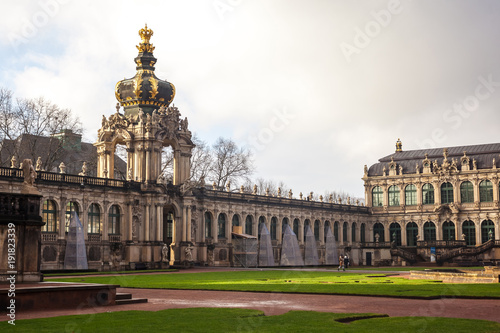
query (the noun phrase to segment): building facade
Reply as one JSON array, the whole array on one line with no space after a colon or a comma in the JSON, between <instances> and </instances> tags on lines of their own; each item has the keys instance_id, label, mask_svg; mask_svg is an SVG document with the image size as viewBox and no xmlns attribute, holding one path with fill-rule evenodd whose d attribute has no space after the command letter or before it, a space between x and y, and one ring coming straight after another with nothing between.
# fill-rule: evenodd
<instances>
[{"instance_id":1,"label":"building facade","mask_svg":"<svg viewBox=\"0 0 500 333\"><path fill-rule=\"evenodd\" d=\"M300 249L304 251L306 229L310 227L315 237L320 265L325 263L326 236L329 230L334 234L339 253L349 255L351 263L358 265L404 264L422 261L498 261L500 257L498 236L499 232L499 179L495 158L500 152L500 144L404 152L399 141L395 152L364 171L365 205L320 197L319 201L303 197L295 198L291 192L285 195L259 195L232 188L219 189L190 181L190 161L193 144L187 118L183 118L178 108L170 105L175 95L175 85L156 77L154 72L157 59L153 55L154 46L149 42L153 32L146 27L140 30L141 42L138 46L135 77L117 82L115 93L118 103L115 114L103 116L96 143L97 157L97 177L89 176L84 164L80 173L50 172L37 169L35 183L42 196L41 215L45 224L42 229L42 270L63 269L67 228L72 212L77 212L84 228L89 269L109 270L165 267L169 265L239 265L234 259L234 233L258 237L260 226L265 225L269 231L276 265L280 262L282 235L285 225L289 225L297 237ZM0 194L22 193L24 174L15 162L9 167L0 167ZM161 149L172 146L174 154L174 178L167 184L161 173ZM122 145L126 150L126 180L116 176L116 147Z\"/></svg>"}]
</instances>

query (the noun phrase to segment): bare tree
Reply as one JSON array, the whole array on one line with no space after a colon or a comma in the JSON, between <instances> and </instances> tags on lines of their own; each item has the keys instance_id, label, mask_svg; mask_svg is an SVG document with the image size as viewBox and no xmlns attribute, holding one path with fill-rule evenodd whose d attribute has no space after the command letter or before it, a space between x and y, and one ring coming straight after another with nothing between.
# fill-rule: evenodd
<instances>
[{"instance_id":1,"label":"bare tree","mask_svg":"<svg viewBox=\"0 0 500 333\"><path fill-rule=\"evenodd\" d=\"M34 99L17 99L13 102L12 91L1 87L0 92L0 139L2 142L0 161L1 165L6 165L13 155L24 158L29 158L35 161L38 156L42 156L42 164L43 168L49 169L53 168L55 163L60 157L63 152L64 148L68 143L53 135L63 132L63 130L69 130L77 134L81 134L82 128L80 121L72 113L70 109L63 109L41 97Z\"/></svg>"},{"instance_id":2,"label":"bare tree","mask_svg":"<svg viewBox=\"0 0 500 333\"><path fill-rule=\"evenodd\" d=\"M207 178L212 167L214 159L212 152L209 145L204 141L200 140L195 134L192 139L195 146L192 151L191 162L191 175L190 180L196 183L200 183L202 179Z\"/></svg>"},{"instance_id":3,"label":"bare tree","mask_svg":"<svg viewBox=\"0 0 500 333\"><path fill-rule=\"evenodd\" d=\"M240 181L245 181L253 173L254 169L250 151L242 147L238 147L235 142L230 139L225 139L220 136L212 147L214 160L210 170L210 176L217 186L224 186L229 181L235 185Z\"/></svg>"}]
</instances>

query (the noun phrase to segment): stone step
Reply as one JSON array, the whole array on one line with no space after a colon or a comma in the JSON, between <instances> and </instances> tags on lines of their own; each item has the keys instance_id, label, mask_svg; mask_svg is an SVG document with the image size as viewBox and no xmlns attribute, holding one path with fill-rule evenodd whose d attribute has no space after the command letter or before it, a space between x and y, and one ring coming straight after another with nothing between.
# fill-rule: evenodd
<instances>
[{"instance_id":1,"label":"stone step","mask_svg":"<svg viewBox=\"0 0 500 333\"><path fill-rule=\"evenodd\" d=\"M117 300L132 299L132 294L128 293L116 293L116 297L115 299Z\"/></svg>"},{"instance_id":2,"label":"stone step","mask_svg":"<svg viewBox=\"0 0 500 333\"><path fill-rule=\"evenodd\" d=\"M147 303L148 301L148 299L144 298L133 298L129 299L116 299L115 304L117 305L132 304L143 303Z\"/></svg>"}]
</instances>

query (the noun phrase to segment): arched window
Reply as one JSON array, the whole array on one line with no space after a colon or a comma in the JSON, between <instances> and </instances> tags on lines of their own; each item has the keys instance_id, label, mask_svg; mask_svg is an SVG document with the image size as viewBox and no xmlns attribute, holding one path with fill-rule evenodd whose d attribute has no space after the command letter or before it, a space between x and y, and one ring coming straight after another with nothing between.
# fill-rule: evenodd
<instances>
[{"instance_id":1,"label":"arched window","mask_svg":"<svg viewBox=\"0 0 500 333\"><path fill-rule=\"evenodd\" d=\"M400 193L399 188L397 185L394 185L389 187L389 206L399 206Z\"/></svg>"},{"instance_id":2,"label":"arched window","mask_svg":"<svg viewBox=\"0 0 500 333\"><path fill-rule=\"evenodd\" d=\"M224 213L220 213L218 217L218 238L225 238L226 236L226 217Z\"/></svg>"},{"instance_id":3,"label":"arched window","mask_svg":"<svg viewBox=\"0 0 500 333\"><path fill-rule=\"evenodd\" d=\"M120 234L120 209L118 205L112 205L109 210L108 219L108 232L109 234L118 235Z\"/></svg>"},{"instance_id":4,"label":"arched window","mask_svg":"<svg viewBox=\"0 0 500 333\"><path fill-rule=\"evenodd\" d=\"M265 225L266 219L264 216L260 216L259 218L258 229L258 237L260 240L261 230L264 225Z\"/></svg>"},{"instance_id":5,"label":"arched window","mask_svg":"<svg viewBox=\"0 0 500 333\"><path fill-rule=\"evenodd\" d=\"M416 199L417 197L416 191L417 193L416 186L412 184L405 186L405 205L409 206L418 204Z\"/></svg>"},{"instance_id":6,"label":"arched window","mask_svg":"<svg viewBox=\"0 0 500 333\"><path fill-rule=\"evenodd\" d=\"M245 233L249 235L252 235L253 233L253 217L251 215L247 215L245 223Z\"/></svg>"},{"instance_id":7,"label":"arched window","mask_svg":"<svg viewBox=\"0 0 500 333\"><path fill-rule=\"evenodd\" d=\"M319 220L315 220L314 225L314 232L315 240L318 241L319 241L320 226L320 222Z\"/></svg>"},{"instance_id":8,"label":"arched window","mask_svg":"<svg viewBox=\"0 0 500 333\"><path fill-rule=\"evenodd\" d=\"M435 241L436 239L436 228L434 223L430 221L424 223L424 228L423 226L424 232L424 240L427 241Z\"/></svg>"},{"instance_id":9,"label":"arched window","mask_svg":"<svg viewBox=\"0 0 500 333\"><path fill-rule=\"evenodd\" d=\"M277 219L276 217L272 217L271 220L270 230L270 234L271 240L276 240L277 238Z\"/></svg>"},{"instance_id":10,"label":"arched window","mask_svg":"<svg viewBox=\"0 0 500 333\"><path fill-rule=\"evenodd\" d=\"M80 211L79 206L77 202L71 202L73 201L66 203L65 222L65 231L67 234L69 226L69 225L71 221L71 213L74 212L80 217Z\"/></svg>"},{"instance_id":11,"label":"arched window","mask_svg":"<svg viewBox=\"0 0 500 333\"><path fill-rule=\"evenodd\" d=\"M283 235L286 229L286 227L289 223L289 219L286 217L282 219L282 235Z\"/></svg>"},{"instance_id":12,"label":"arched window","mask_svg":"<svg viewBox=\"0 0 500 333\"><path fill-rule=\"evenodd\" d=\"M383 242L385 241L384 232L384 228L383 224L379 223L375 223L373 229L374 236L373 241L376 242L377 240L377 234L378 236L378 240L379 242Z\"/></svg>"},{"instance_id":13,"label":"arched window","mask_svg":"<svg viewBox=\"0 0 500 333\"><path fill-rule=\"evenodd\" d=\"M482 243L486 242L490 239L495 239L495 230L494 223L490 220L484 220L481 224L481 233Z\"/></svg>"},{"instance_id":14,"label":"arched window","mask_svg":"<svg viewBox=\"0 0 500 333\"><path fill-rule=\"evenodd\" d=\"M352 242L356 242L356 224L354 221L351 226L351 240Z\"/></svg>"},{"instance_id":15,"label":"arched window","mask_svg":"<svg viewBox=\"0 0 500 333\"><path fill-rule=\"evenodd\" d=\"M446 182L441 185L441 203L444 204L448 204L453 202L453 187L451 183L447 182Z\"/></svg>"},{"instance_id":16,"label":"arched window","mask_svg":"<svg viewBox=\"0 0 500 333\"><path fill-rule=\"evenodd\" d=\"M299 219L295 218L293 222L293 231L295 234L297 238L298 236L299 231L300 223Z\"/></svg>"},{"instance_id":17,"label":"arched window","mask_svg":"<svg viewBox=\"0 0 500 333\"><path fill-rule=\"evenodd\" d=\"M45 224L40 231L44 232L48 232L55 233L57 232L57 211L55 202L52 200L45 200L43 203L42 215L42 219Z\"/></svg>"},{"instance_id":18,"label":"arched window","mask_svg":"<svg viewBox=\"0 0 500 333\"><path fill-rule=\"evenodd\" d=\"M424 205L433 204L434 204L434 189L433 185L429 184L424 184L422 188L422 201Z\"/></svg>"},{"instance_id":19,"label":"arched window","mask_svg":"<svg viewBox=\"0 0 500 333\"><path fill-rule=\"evenodd\" d=\"M401 228L399 224L397 223L391 223L390 226L389 230L390 234L390 241L391 243L394 242L396 243L396 246L401 246Z\"/></svg>"},{"instance_id":20,"label":"arched window","mask_svg":"<svg viewBox=\"0 0 500 333\"><path fill-rule=\"evenodd\" d=\"M91 204L88 210L88 234L100 234L101 231L100 210L99 206L97 204L93 203L94 204Z\"/></svg>"},{"instance_id":21,"label":"arched window","mask_svg":"<svg viewBox=\"0 0 500 333\"><path fill-rule=\"evenodd\" d=\"M492 202L493 200L493 186L491 181L488 180L484 180L480 182L479 187L480 198L480 202Z\"/></svg>"},{"instance_id":22,"label":"arched window","mask_svg":"<svg viewBox=\"0 0 500 333\"><path fill-rule=\"evenodd\" d=\"M240 225L239 218L239 217L236 213L234 216L233 214L232 222L232 226L238 226Z\"/></svg>"},{"instance_id":23,"label":"arched window","mask_svg":"<svg viewBox=\"0 0 500 333\"><path fill-rule=\"evenodd\" d=\"M348 242L348 236L347 238L348 232L348 223L346 222L343 223L342 232L343 235L342 242Z\"/></svg>"},{"instance_id":24,"label":"arched window","mask_svg":"<svg viewBox=\"0 0 500 333\"><path fill-rule=\"evenodd\" d=\"M460 186L460 190L461 202L464 203L473 203L474 201L474 195L473 184L469 181L463 181Z\"/></svg>"},{"instance_id":25,"label":"arched window","mask_svg":"<svg viewBox=\"0 0 500 333\"><path fill-rule=\"evenodd\" d=\"M475 223L470 220L466 220L462 225L462 233L465 237L466 245L471 246L475 246L476 244L476 236Z\"/></svg>"},{"instance_id":26,"label":"arched window","mask_svg":"<svg viewBox=\"0 0 500 333\"><path fill-rule=\"evenodd\" d=\"M366 238L365 229L365 223L361 223L360 230L360 242L363 243L364 243Z\"/></svg>"},{"instance_id":27,"label":"arched window","mask_svg":"<svg viewBox=\"0 0 500 333\"><path fill-rule=\"evenodd\" d=\"M372 206L374 207L383 206L383 192L381 188L382 187L377 186L373 188L372 193Z\"/></svg>"},{"instance_id":28,"label":"arched window","mask_svg":"<svg viewBox=\"0 0 500 333\"><path fill-rule=\"evenodd\" d=\"M455 240L455 225L454 223L450 221L447 221L443 223L443 240L449 241L450 240Z\"/></svg>"},{"instance_id":29,"label":"arched window","mask_svg":"<svg viewBox=\"0 0 500 333\"><path fill-rule=\"evenodd\" d=\"M330 221L325 221L324 226L324 240L326 244L327 237L328 231L329 228L331 231L331 225Z\"/></svg>"},{"instance_id":30,"label":"arched window","mask_svg":"<svg viewBox=\"0 0 500 333\"><path fill-rule=\"evenodd\" d=\"M417 246L418 232L418 227L416 223L414 222L410 222L406 225L407 245L408 246Z\"/></svg>"},{"instance_id":31,"label":"arched window","mask_svg":"<svg viewBox=\"0 0 500 333\"><path fill-rule=\"evenodd\" d=\"M212 238L212 214L209 212L205 212L204 216L205 220L205 237L208 238Z\"/></svg>"},{"instance_id":32,"label":"arched window","mask_svg":"<svg viewBox=\"0 0 500 333\"><path fill-rule=\"evenodd\" d=\"M304 222L304 226L303 231L304 241L305 241L307 226L311 227L310 226L310 220L308 219L307 218Z\"/></svg>"},{"instance_id":33,"label":"arched window","mask_svg":"<svg viewBox=\"0 0 500 333\"><path fill-rule=\"evenodd\" d=\"M173 211L169 211L165 213L164 214L164 221L163 236L163 240L168 243L170 243L173 237L174 214Z\"/></svg>"},{"instance_id":34,"label":"arched window","mask_svg":"<svg viewBox=\"0 0 500 333\"><path fill-rule=\"evenodd\" d=\"M336 241L339 241L339 223L340 222L336 221L334 223L333 233L334 231L334 236Z\"/></svg>"}]
</instances>

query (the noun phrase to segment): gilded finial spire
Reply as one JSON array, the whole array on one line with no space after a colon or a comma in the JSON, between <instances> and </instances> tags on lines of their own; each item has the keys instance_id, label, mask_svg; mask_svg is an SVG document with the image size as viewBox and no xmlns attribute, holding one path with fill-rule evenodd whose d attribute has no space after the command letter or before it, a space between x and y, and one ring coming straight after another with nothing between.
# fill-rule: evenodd
<instances>
[{"instance_id":1,"label":"gilded finial spire","mask_svg":"<svg viewBox=\"0 0 500 333\"><path fill-rule=\"evenodd\" d=\"M152 53L155 48L151 43L150 45L150 39L153 34L153 31L147 27L147 24L145 24L145 28L143 28L139 31L139 35L141 38L141 42L140 44L136 46L138 48L139 52L147 52Z\"/></svg>"},{"instance_id":2,"label":"gilded finial spire","mask_svg":"<svg viewBox=\"0 0 500 333\"><path fill-rule=\"evenodd\" d=\"M402 143L398 137L398 139L396 143L396 152L402 152Z\"/></svg>"}]
</instances>

